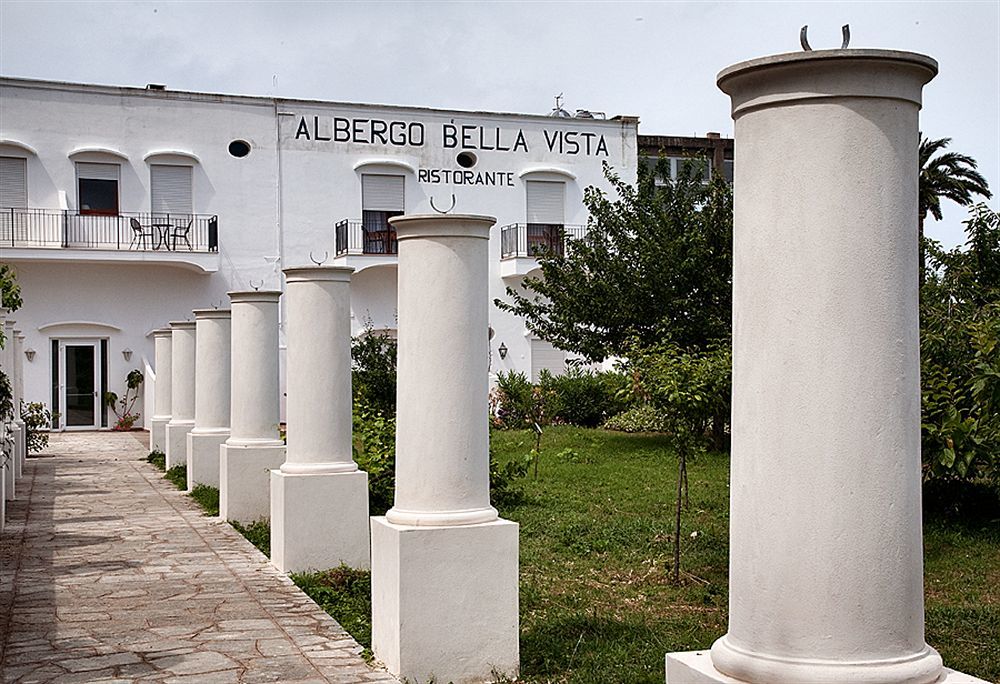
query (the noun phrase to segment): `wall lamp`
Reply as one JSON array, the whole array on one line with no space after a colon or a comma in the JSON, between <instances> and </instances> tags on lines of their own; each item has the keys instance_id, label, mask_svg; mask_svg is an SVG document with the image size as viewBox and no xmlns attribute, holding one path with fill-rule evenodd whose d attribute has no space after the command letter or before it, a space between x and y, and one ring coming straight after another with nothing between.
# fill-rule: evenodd
<instances>
[{"instance_id":1,"label":"wall lamp","mask_svg":"<svg viewBox=\"0 0 1000 684\"><path fill-rule=\"evenodd\" d=\"M34 357L36 353L34 349L30 348L25 350L24 349L24 353L28 361L28 362L32 362Z\"/></svg>"},{"instance_id":2,"label":"wall lamp","mask_svg":"<svg viewBox=\"0 0 1000 684\"><path fill-rule=\"evenodd\" d=\"M126 362L130 361L131 357L133 353L131 349L127 348L121 351Z\"/></svg>"},{"instance_id":3,"label":"wall lamp","mask_svg":"<svg viewBox=\"0 0 1000 684\"><path fill-rule=\"evenodd\" d=\"M501 343L498 349L499 356L501 360L505 359L508 353L508 349L505 344Z\"/></svg>"}]
</instances>

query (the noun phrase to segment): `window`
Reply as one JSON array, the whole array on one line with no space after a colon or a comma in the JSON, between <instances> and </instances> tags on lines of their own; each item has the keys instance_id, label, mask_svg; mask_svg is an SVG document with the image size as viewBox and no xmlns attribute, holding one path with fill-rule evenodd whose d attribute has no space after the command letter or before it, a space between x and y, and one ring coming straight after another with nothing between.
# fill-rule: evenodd
<instances>
[{"instance_id":1,"label":"window","mask_svg":"<svg viewBox=\"0 0 1000 684\"><path fill-rule=\"evenodd\" d=\"M544 253L562 254L564 245L564 229L565 183L556 181L526 181L526 208L527 226L526 231L528 254L533 255Z\"/></svg>"},{"instance_id":2,"label":"window","mask_svg":"<svg viewBox=\"0 0 1000 684\"><path fill-rule=\"evenodd\" d=\"M151 209L153 213L160 214L189 215L193 213L192 186L192 167L179 165L150 164L151 190Z\"/></svg>"},{"instance_id":3,"label":"window","mask_svg":"<svg viewBox=\"0 0 1000 684\"><path fill-rule=\"evenodd\" d=\"M27 208L26 170L26 159L15 157L0 157L0 207L9 208Z\"/></svg>"},{"instance_id":4,"label":"window","mask_svg":"<svg viewBox=\"0 0 1000 684\"><path fill-rule=\"evenodd\" d=\"M404 177L400 175L376 174L362 174L362 226L364 239L363 254L394 254L398 253L395 231L388 222L389 218L404 214Z\"/></svg>"},{"instance_id":5,"label":"window","mask_svg":"<svg viewBox=\"0 0 1000 684\"><path fill-rule=\"evenodd\" d=\"M78 204L81 215L105 215L116 216L119 211L119 199L118 195L119 173L120 168L118 164L80 162L76 163L78 184Z\"/></svg>"},{"instance_id":6,"label":"window","mask_svg":"<svg viewBox=\"0 0 1000 684\"><path fill-rule=\"evenodd\" d=\"M711 160L706 157L696 157L675 157L671 158L672 172L672 178L676 180L680 178L684 172L685 165L690 165L692 175L698 176L699 170L704 181L708 182L711 178Z\"/></svg>"},{"instance_id":7,"label":"window","mask_svg":"<svg viewBox=\"0 0 1000 684\"><path fill-rule=\"evenodd\" d=\"M728 182L732 184L734 176L734 160L730 159L725 159L723 162L722 172L723 178Z\"/></svg>"}]
</instances>

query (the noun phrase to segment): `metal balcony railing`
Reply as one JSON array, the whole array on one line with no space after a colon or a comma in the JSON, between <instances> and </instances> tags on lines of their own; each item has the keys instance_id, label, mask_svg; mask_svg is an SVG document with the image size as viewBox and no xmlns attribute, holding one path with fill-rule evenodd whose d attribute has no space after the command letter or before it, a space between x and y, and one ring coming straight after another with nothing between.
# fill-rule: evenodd
<instances>
[{"instance_id":1,"label":"metal balcony railing","mask_svg":"<svg viewBox=\"0 0 1000 684\"><path fill-rule=\"evenodd\" d=\"M219 243L218 217L214 215L158 213L121 213L114 215L81 214L80 211L25 208L0 207L0 246L19 248L90 249L148 251L167 250L202 252L217 252Z\"/></svg>"},{"instance_id":2,"label":"metal balcony railing","mask_svg":"<svg viewBox=\"0 0 1000 684\"><path fill-rule=\"evenodd\" d=\"M564 256L567 250L567 245L576 239L580 239L584 236L586 227L581 225L526 223L517 223L501 227L501 259L521 257L532 258L548 254Z\"/></svg>"},{"instance_id":3,"label":"metal balcony railing","mask_svg":"<svg viewBox=\"0 0 1000 684\"><path fill-rule=\"evenodd\" d=\"M398 255L398 248L395 231L384 220L376 221L368 221L345 219L335 223L335 251L337 256L348 254L353 255Z\"/></svg>"}]
</instances>

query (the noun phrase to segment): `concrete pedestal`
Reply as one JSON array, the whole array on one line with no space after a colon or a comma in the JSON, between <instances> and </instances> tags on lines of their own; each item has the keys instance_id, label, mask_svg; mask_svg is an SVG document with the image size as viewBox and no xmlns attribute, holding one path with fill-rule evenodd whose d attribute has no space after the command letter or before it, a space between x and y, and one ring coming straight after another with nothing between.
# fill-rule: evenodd
<instances>
[{"instance_id":1,"label":"concrete pedestal","mask_svg":"<svg viewBox=\"0 0 1000 684\"><path fill-rule=\"evenodd\" d=\"M159 451L165 454L166 450L166 427L170 419L169 417L156 417L151 419L150 438L150 451Z\"/></svg>"},{"instance_id":2,"label":"concrete pedestal","mask_svg":"<svg viewBox=\"0 0 1000 684\"><path fill-rule=\"evenodd\" d=\"M270 480L269 471L280 468L285 459L285 446L279 442L272 445L258 446L235 446L231 444L223 444L220 448L219 466L220 518L245 524L270 517Z\"/></svg>"},{"instance_id":3,"label":"concrete pedestal","mask_svg":"<svg viewBox=\"0 0 1000 684\"><path fill-rule=\"evenodd\" d=\"M15 469L13 459L13 454L0 456L3 463L3 479L5 484L4 493L4 499L9 501L14 499L16 494L15 487ZM2 424L0 424L0 430L4 429Z\"/></svg>"},{"instance_id":4,"label":"concrete pedestal","mask_svg":"<svg viewBox=\"0 0 1000 684\"><path fill-rule=\"evenodd\" d=\"M13 456L14 476L16 480L20 480L23 474L24 463L26 455L25 452L25 433L26 429L22 420L16 419L12 422Z\"/></svg>"},{"instance_id":5,"label":"concrete pedestal","mask_svg":"<svg viewBox=\"0 0 1000 684\"><path fill-rule=\"evenodd\" d=\"M273 469L270 483L271 561L282 572L294 572L328 569L344 564L353 568L366 569L370 567L368 500L368 474L360 470L346 473L289 474Z\"/></svg>"},{"instance_id":6,"label":"concrete pedestal","mask_svg":"<svg viewBox=\"0 0 1000 684\"><path fill-rule=\"evenodd\" d=\"M187 471L187 488L190 492L197 483L217 488L220 486L220 448L226 441L230 433L228 429L220 429L216 431L210 431L206 429L200 431L196 428L186 435Z\"/></svg>"},{"instance_id":7,"label":"concrete pedestal","mask_svg":"<svg viewBox=\"0 0 1000 684\"><path fill-rule=\"evenodd\" d=\"M518 524L503 519L481 524L440 527L403 526L390 523L383 517L371 518L372 549L372 597L379 610L373 612L372 639L379 647L376 655L392 673L401 673L410 681L434 681L466 684L493 681L493 672L516 676L519 667L518 560Z\"/></svg>"},{"instance_id":8,"label":"concrete pedestal","mask_svg":"<svg viewBox=\"0 0 1000 684\"><path fill-rule=\"evenodd\" d=\"M166 469L181 465L187 465L187 435L194 427L194 420L184 420L173 419L165 426L166 460Z\"/></svg>"},{"instance_id":9,"label":"concrete pedestal","mask_svg":"<svg viewBox=\"0 0 1000 684\"><path fill-rule=\"evenodd\" d=\"M666 655L666 684L746 684L745 681L732 678L717 671L712 664L710 652L706 650L674 653ZM989 682L948 668L944 668L942 674L933 684L989 684ZM881 681L872 679L864 681ZM859 680L851 680L852 684ZM811 680L801 680L805 683Z\"/></svg>"}]
</instances>

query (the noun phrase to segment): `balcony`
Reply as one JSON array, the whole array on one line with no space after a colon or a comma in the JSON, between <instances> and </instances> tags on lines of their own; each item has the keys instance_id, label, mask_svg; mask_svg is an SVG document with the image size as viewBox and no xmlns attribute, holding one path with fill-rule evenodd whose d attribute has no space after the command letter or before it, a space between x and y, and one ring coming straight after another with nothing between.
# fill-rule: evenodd
<instances>
[{"instance_id":1,"label":"balcony","mask_svg":"<svg viewBox=\"0 0 1000 684\"><path fill-rule=\"evenodd\" d=\"M505 225L501 229L501 277L523 276L538 268L537 257L548 254L562 256L567 253L573 240L583 238L587 227L579 225L524 223Z\"/></svg>"},{"instance_id":2,"label":"balcony","mask_svg":"<svg viewBox=\"0 0 1000 684\"><path fill-rule=\"evenodd\" d=\"M384 220L372 221L345 219L335 223L335 265L353 267L357 271L376 266L397 264L398 248L395 231Z\"/></svg>"},{"instance_id":3,"label":"balcony","mask_svg":"<svg viewBox=\"0 0 1000 684\"><path fill-rule=\"evenodd\" d=\"M79 211L0 207L0 247L5 261L116 263L143 263L176 266L205 273L218 271L218 217L213 215L150 213L121 213L114 215L84 214Z\"/></svg>"}]
</instances>

